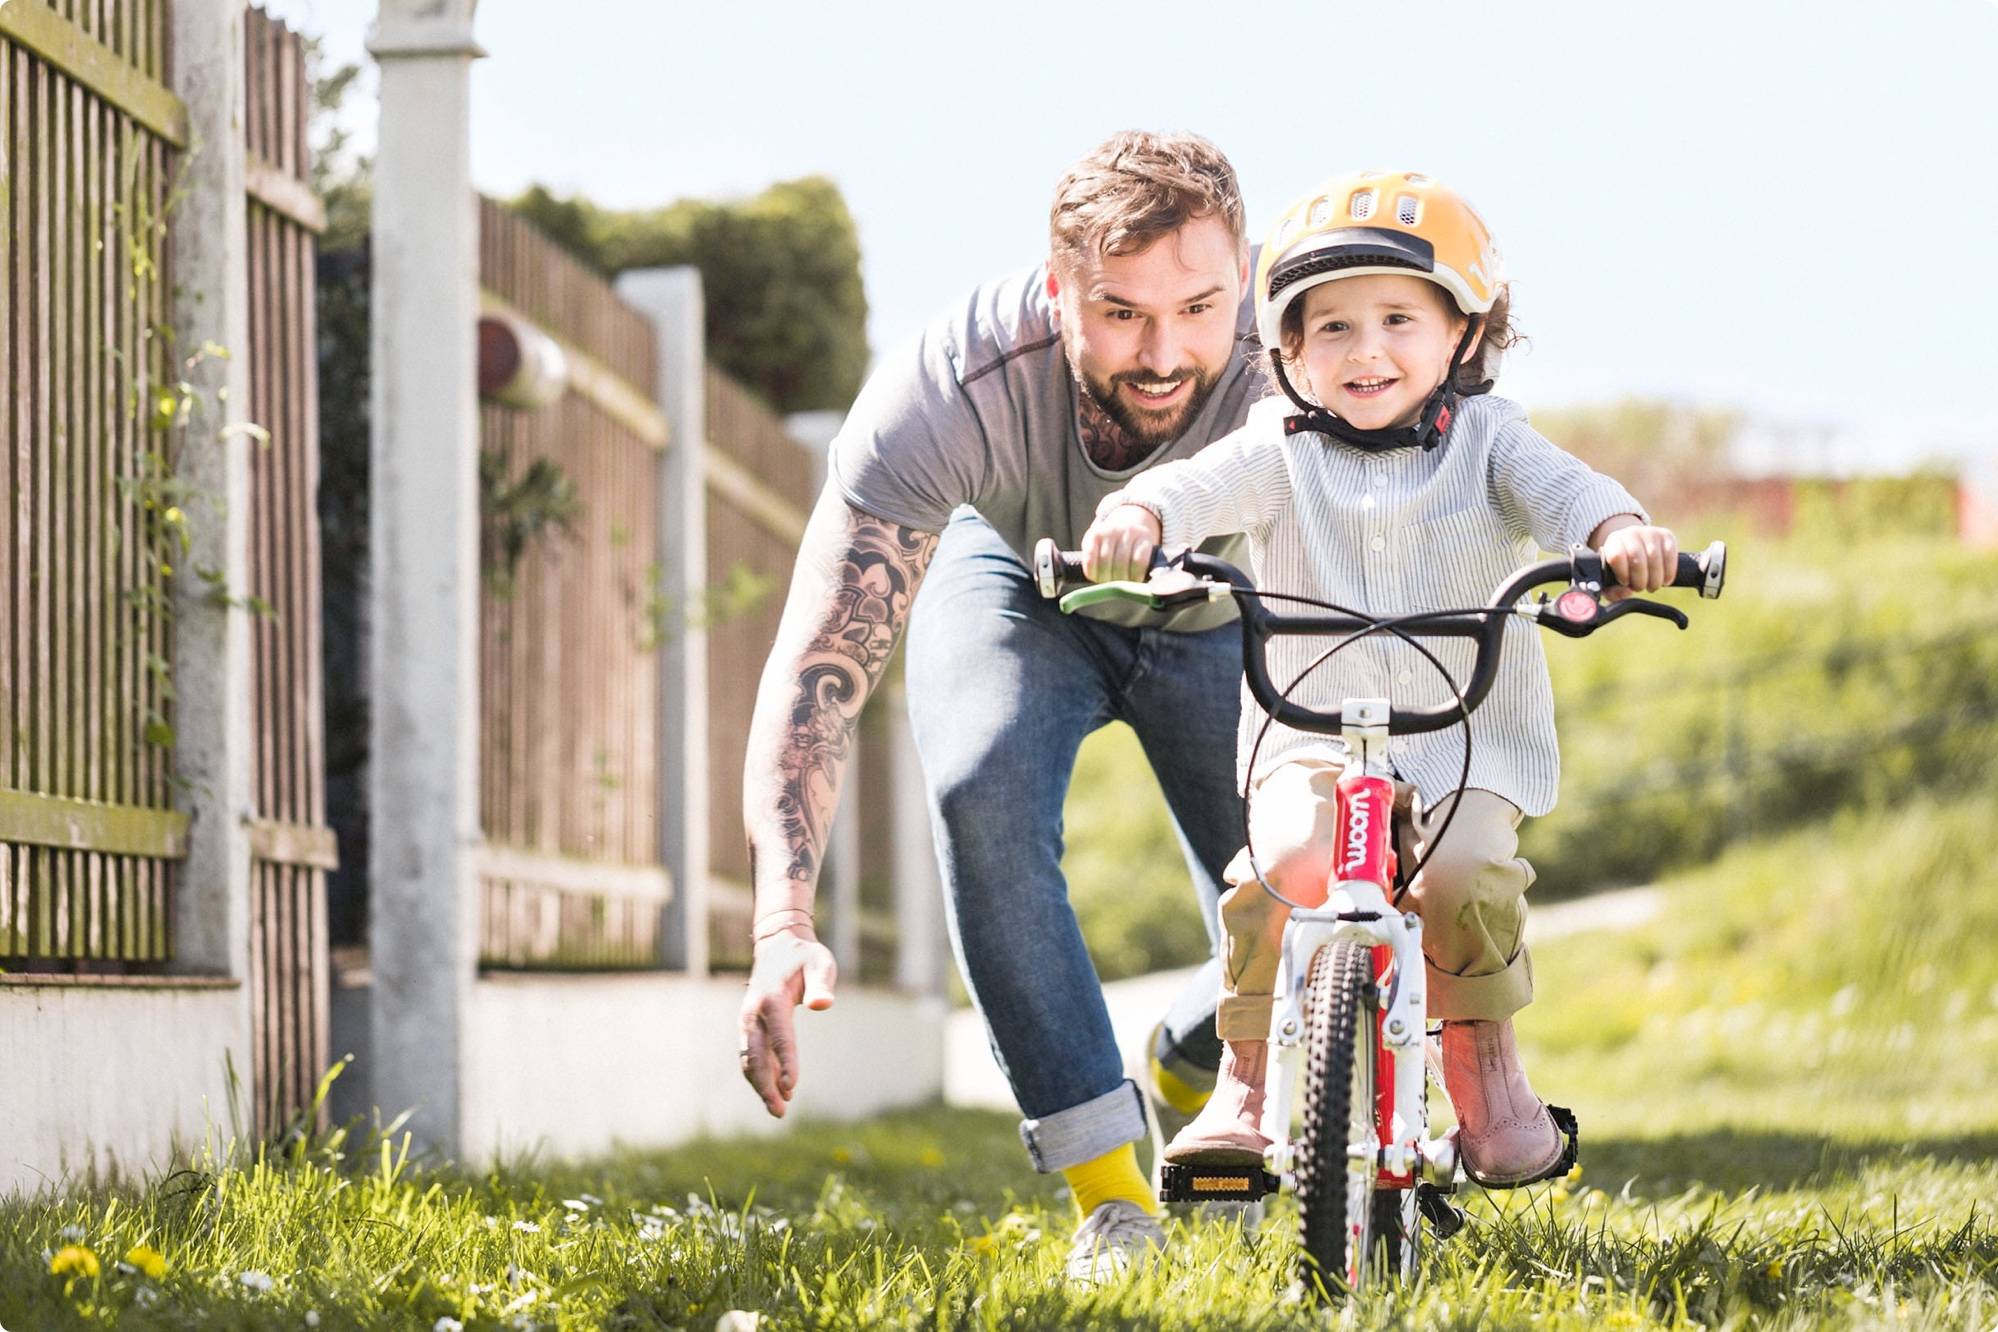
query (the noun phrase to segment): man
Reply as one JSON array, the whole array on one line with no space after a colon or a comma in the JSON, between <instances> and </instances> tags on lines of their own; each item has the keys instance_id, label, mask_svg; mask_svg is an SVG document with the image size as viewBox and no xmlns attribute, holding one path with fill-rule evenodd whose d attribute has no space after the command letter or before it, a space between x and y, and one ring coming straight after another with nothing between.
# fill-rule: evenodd
<instances>
[{"instance_id":1,"label":"man","mask_svg":"<svg viewBox=\"0 0 1998 1332\"><path fill-rule=\"evenodd\" d=\"M753 970L741 1017L741 1067L773 1115L781 1116L800 1076L792 1008L832 1004L835 964L816 939L810 907L855 723L928 579L911 627L906 677L913 736L927 781L955 955L1024 1115L1022 1137L1037 1169L1066 1175L1082 1213L1069 1270L1088 1280L1163 1242L1155 1197L1132 1148L1145 1131L1144 1099L1125 1074L1060 869L1062 802L1081 740L1112 719L1136 730L1178 826L1210 933L1221 870L1240 843L1240 801L1232 786L1240 643L1226 602L1165 616L1120 607L1068 618L1039 596L1028 570L1033 542L1046 535L1073 549L1102 498L1144 468L1189 455L1239 425L1261 392L1239 188L1226 158L1195 135L1115 135L1063 176L1051 212L1051 259L1031 272L989 284L875 369L831 449L828 483L808 524L779 632L761 682L746 758L745 811L756 900ZM1212 1023L1218 976L1198 974L1155 1038L1153 1080L1191 1114L1219 1061Z\"/></svg>"}]
</instances>

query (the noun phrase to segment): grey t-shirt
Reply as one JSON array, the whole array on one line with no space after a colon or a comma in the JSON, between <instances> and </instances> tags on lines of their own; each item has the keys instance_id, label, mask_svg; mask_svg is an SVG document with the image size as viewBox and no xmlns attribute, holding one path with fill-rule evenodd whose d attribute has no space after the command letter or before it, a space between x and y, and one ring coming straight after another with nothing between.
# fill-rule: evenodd
<instances>
[{"instance_id":1,"label":"grey t-shirt","mask_svg":"<svg viewBox=\"0 0 1998 1332\"><path fill-rule=\"evenodd\" d=\"M1054 322L1044 265L976 288L967 301L936 320L919 337L884 356L859 394L829 452L829 478L850 505L879 518L930 531L941 530L961 504L973 507L1031 568L1032 548L1041 537L1054 537L1064 549L1076 549L1101 499L1150 466L1190 456L1243 424L1250 404L1266 394L1251 300L1245 299L1239 312L1234 353L1189 429L1135 467L1113 472L1094 466L1079 440L1077 389ZM1187 630L1206 629L1234 618L1232 599L1163 615L1116 603L1089 612L1116 622ZM1202 544L1203 549L1240 564L1248 554L1241 536L1229 536Z\"/></svg>"}]
</instances>

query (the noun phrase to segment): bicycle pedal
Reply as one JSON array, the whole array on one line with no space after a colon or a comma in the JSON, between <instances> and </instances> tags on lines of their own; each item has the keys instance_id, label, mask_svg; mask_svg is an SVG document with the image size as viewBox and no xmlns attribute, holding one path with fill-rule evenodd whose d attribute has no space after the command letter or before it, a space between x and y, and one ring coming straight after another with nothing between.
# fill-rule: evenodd
<instances>
[{"instance_id":1,"label":"bicycle pedal","mask_svg":"<svg viewBox=\"0 0 1998 1332\"><path fill-rule=\"evenodd\" d=\"M1160 1169L1160 1199L1166 1202L1252 1202L1280 1190L1280 1179L1259 1166L1216 1166L1166 1163Z\"/></svg>"},{"instance_id":2,"label":"bicycle pedal","mask_svg":"<svg viewBox=\"0 0 1998 1332\"><path fill-rule=\"evenodd\" d=\"M1462 1229L1466 1221L1466 1215L1450 1201L1443 1190L1425 1182L1416 1186L1416 1203L1438 1241L1447 1241Z\"/></svg>"}]
</instances>

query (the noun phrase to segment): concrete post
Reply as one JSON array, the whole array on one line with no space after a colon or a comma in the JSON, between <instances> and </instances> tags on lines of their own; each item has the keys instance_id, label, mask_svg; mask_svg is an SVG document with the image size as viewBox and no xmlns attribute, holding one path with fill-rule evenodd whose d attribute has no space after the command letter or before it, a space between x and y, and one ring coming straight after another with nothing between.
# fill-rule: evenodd
<instances>
[{"instance_id":1,"label":"concrete post","mask_svg":"<svg viewBox=\"0 0 1998 1332\"><path fill-rule=\"evenodd\" d=\"M657 331L658 391L672 434L658 474L658 558L663 594L685 610L683 620L661 645L659 680L659 826L662 860L671 877L674 895L668 907L662 962L696 977L708 974L710 842L707 635L697 613L708 581L706 554L706 448L704 298L698 269L678 267L628 272L617 279L616 290L625 301L651 318Z\"/></svg>"},{"instance_id":2,"label":"concrete post","mask_svg":"<svg viewBox=\"0 0 1998 1332\"><path fill-rule=\"evenodd\" d=\"M380 67L380 130L374 173L372 265L370 776L371 1083L373 1100L387 1115L413 1109L410 1128L420 1145L451 1156L462 1141L463 1044L476 963L474 852L477 844L478 509L475 327L478 315L477 220L469 170L470 63L482 53L472 40L473 0L384 0L368 44Z\"/></svg>"},{"instance_id":3,"label":"concrete post","mask_svg":"<svg viewBox=\"0 0 1998 1332\"><path fill-rule=\"evenodd\" d=\"M241 0L185 0L170 7L174 90L188 108L190 149L182 158L178 200L167 220L173 264L172 358L183 365L210 341L229 355L204 357L187 373L196 397L177 472L205 500L187 505L192 545L174 582L173 675L176 692L174 762L184 786L179 800L192 816L188 857L180 867L173 920L176 965L183 970L248 978L251 852L245 822L253 801L250 620L246 613L218 607L196 569L218 570L231 594L242 595L249 582L250 437L239 429L249 404L249 330L244 117L244 24ZM249 988L242 999L238 1070L248 1077Z\"/></svg>"}]
</instances>

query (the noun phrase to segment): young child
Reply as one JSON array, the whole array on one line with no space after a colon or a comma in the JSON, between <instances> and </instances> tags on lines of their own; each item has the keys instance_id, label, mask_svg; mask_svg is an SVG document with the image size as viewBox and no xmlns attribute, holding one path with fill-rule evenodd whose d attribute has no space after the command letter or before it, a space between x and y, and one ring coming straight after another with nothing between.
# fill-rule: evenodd
<instances>
[{"instance_id":1,"label":"young child","mask_svg":"<svg viewBox=\"0 0 1998 1332\"><path fill-rule=\"evenodd\" d=\"M1486 225L1460 196L1420 173L1360 172L1330 180L1286 211L1262 251L1256 276L1259 329L1282 394L1258 403L1242 428L1189 459L1149 470L1103 501L1082 549L1092 579L1142 578L1153 547L1190 545L1216 533L1247 532L1256 585L1384 614L1477 606L1538 549L1596 548L1633 593L1669 584L1678 547L1625 490L1536 434L1518 405L1488 394L1487 366L1510 340L1506 290ZM1467 1172L1486 1186L1510 1187L1546 1177L1562 1158L1562 1137L1520 1066L1510 1017L1532 999L1532 973L1522 935L1532 868L1516 855L1518 822L1554 806L1559 765L1545 658L1531 625L1510 624L1494 688L1472 719L1472 772L1461 800L1452 800L1463 760L1461 728L1395 739L1389 749L1409 805L1412 839L1401 855L1422 857L1457 803L1457 815L1409 892L1424 921L1429 1013L1443 1021L1443 1065ZM1259 1161L1268 1141L1259 1129L1273 986L1286 912L1257 884L1245 850L1226 871L1224 992L1216 1023L1226 1049L1212 1098L1164 1152L1168 1161ZM1285 897L1312 906L1325 900L1342 742L1274 725L1247 770L1264 713L1244 691L1238 775L1252 789L1251 838L1265 876ZM1292 697L1319 710L1336 711L1344 697L1390 697L1420 707L1449 696L1430 665L1409 645L1380 635L1357 641L1310 675ZM1287 684L1324 651L1325 643L1290 636L1271 642L1271 677ZM1474 648L1465 640L1423 639L1462 686Z\"/></svg>"}]
</instances>

